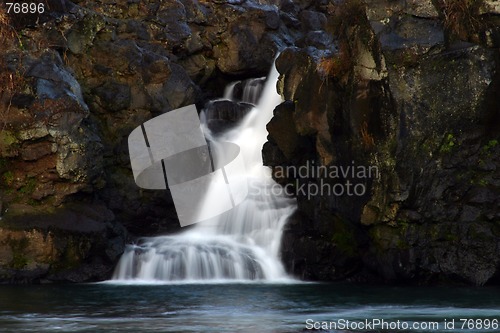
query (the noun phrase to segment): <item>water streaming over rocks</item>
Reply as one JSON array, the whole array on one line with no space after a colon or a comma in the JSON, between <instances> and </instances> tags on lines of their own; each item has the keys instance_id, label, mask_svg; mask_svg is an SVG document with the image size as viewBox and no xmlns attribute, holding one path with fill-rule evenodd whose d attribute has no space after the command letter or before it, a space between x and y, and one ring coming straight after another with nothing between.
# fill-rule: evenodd
<instances>
[{"instance_id":1,"label":"water streaming over rocks","mask_svg":"<svg viewBox=\"0 0 500 333\"><path fill-rule=\"evenodd\" d=\"M273 68L264 87L262 79L249 80L242 88L241 101L253 104L257 104L236 127L215 137L205 126L207 138L216 154L223 154L218 149L218 143L227 141L236 143L241 149L245 163L245 176L249 191L247 199L234 209L215 218L198 224L191 229L177 235L152 237L140 239L138 243L127 247L114 272L113 280L137 281L141 282L168 281L186 282L209 281L282 281L288 279L279 258L280 245L282 230L287 218L295 208L295 200L291 199L279 194L279 186L272 180L268 168L263 166L261 152L267 136L266 125L272 117L275 106L281 102L281 98L276 92L277 71ZM228 87L224 97L228 99L234 99L234 88L243 83L239 82ZM210 205L211 198L207 198L205 205Z\"/></svg>"}]
</instances>

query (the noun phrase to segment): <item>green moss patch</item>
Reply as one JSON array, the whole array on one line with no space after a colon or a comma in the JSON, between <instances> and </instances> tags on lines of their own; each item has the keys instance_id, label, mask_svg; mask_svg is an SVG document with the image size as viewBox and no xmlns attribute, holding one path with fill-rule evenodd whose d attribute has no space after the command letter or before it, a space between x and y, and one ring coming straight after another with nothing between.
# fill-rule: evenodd
<instances>
[{"instance_id":1,"label":"green moss patch","mask_svg":"<svg viewBox=\"0 0 500 333\"><path fill-rule=\"evenodd\" d=\"M347 221L337 218L334 223L332 235L331 240L335 245L338 250L345 254L349 256L355 256L358 251L358 243L356 237L355 230L349 225Z\"/></svg>"},{"instance_id":2,"label":"green moss patch","mask_svg":"<svg viewBox=\"0 0 500 333\"><path fill-rule=\"evenodd\" d=\"M23 269L27 265L29 261L26 255L26 250L29 244L29 240L26 238L22 238L20 239L9 239L8 243L10 246L12 251L13 257L10 263L10 267L14 269Z\"/></svg>"}]
</instances>

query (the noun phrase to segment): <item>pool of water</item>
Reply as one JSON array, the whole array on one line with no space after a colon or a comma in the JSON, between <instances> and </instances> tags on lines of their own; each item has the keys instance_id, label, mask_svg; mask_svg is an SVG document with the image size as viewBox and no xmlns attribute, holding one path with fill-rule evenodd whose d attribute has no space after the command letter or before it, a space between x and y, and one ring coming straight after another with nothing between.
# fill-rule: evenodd
<instances>
[{"instance_id":1,"label":"pool of water","mask_svg":"<svg viewBox=\"0 0 500 333\"><path fill-rule=\"evenodd\" d=\"M318 328L325 332L500 332L494 322L500 320L500 288L424 288L366 287L343 284L222 284L134 285L101 283L99 284L6 286L0 286L0 332L184 332L302 332ZM360 326L369 324L383 323L387 326ZM463 322L459 319L473 319L474 321ZM438 327L430 327L431 323L438 323ZM413 325L427 326L426 330ZM351 326L345 326L348 319ZM399 320L399 328L394 326ZM464 330L459 329L465 323ZM489 330L484 329L489 324Z\"/></svg>"}]
</instances>

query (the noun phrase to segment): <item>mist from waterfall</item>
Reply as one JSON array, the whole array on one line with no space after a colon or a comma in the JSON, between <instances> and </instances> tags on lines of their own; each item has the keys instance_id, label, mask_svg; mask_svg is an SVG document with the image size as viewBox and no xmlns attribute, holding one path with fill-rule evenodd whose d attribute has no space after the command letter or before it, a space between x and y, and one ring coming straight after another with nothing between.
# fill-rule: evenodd
<instances>
[{"instance_id":1,"label":"mist from waterfall","mask_svg":"<svg viewBox=\"0 0 500 333\"><path fill-rule=\"evenodd\" d=\"M225 153L218 148L220 142L233 142L239 146L245 163L245 174L240 178L248 185L249 193L245 201L230 211L203 222L197 224L188 230L176 235L141 238L137 244L127 246L114 272L113 282L137 283L201 283L224 282L280 282L289 281L279 258L280 244L283 226L296 207L295 200L270 190L278 187L271 177L269 168L263 166L262 157L262 148L267 139L266 125L272 118L274 109L281 101L281 97L275 92L278 75L274 65L264 87L259 83L263 79L249 80L243 89L242 102L255 103L257 95L261 94L257 104L236 127L222 134L215 136L203 125L206 136L215 155ZM208 209L217 199L217 195L211 194L198 209ZM235 84L231 84L226 90L224 98L231 99Z\"/></svg>"}]
</instances>

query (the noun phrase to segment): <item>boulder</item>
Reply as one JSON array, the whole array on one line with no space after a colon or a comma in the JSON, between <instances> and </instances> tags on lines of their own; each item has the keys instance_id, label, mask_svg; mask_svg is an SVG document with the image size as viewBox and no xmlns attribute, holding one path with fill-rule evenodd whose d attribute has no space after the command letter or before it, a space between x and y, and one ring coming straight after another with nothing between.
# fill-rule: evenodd
<instances>
[{"instance_id":1,"label":"boulder","mask_svg":"<svg viewBox=\"0 0 500 333\"><path fill-rule=\"evenodd\" d=\"M113 213L101 204L95 204L91 207L84 205L69 205L51 212L23 205L12 205L2 218L3 222L0 233L0 283L34 283L99 281L110 277L116 261L124 250L126 239L126 232L124 228L115 222Z\"/></svg>"},{"instance_id":2,"label":"boulder","mask_svg":"<svg viewBox=\"0 0 500 333\"><path fill-rule=\"evenodd\" d=\"M205 106L204 111L207 127L214 133L221 133L235 126L253 107L251 104L235 102L228 100L219 100L210 102Z\"/></svg>"}]
</instances>

